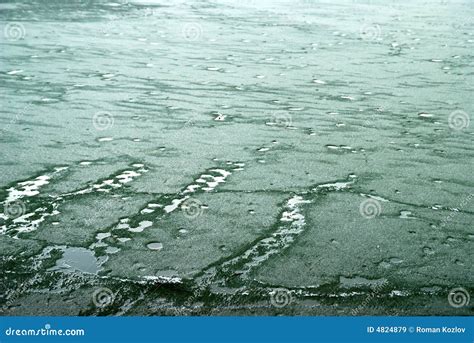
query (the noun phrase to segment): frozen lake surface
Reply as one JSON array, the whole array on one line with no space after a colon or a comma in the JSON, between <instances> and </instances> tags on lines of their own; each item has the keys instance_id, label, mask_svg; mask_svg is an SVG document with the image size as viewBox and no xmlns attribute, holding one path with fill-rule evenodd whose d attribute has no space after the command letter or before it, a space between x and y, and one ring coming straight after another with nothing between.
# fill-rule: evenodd
<instances>
[{"instance_id":1,"label":"frozen lake surface","mask_svg":"<svg viewBox=\"0 0 474 343\"><path fill-rule=\"evenodd\" d=\"M0 203L1 310L6 315L69 315L116 314L120 315L261 314L317 315L384 314L472 314L465 301L474 292L474 192L473 169L474 3L470 0L444 1L307 1L34 1L1 2L0 123Z\"/></svg>"}]
</instances>

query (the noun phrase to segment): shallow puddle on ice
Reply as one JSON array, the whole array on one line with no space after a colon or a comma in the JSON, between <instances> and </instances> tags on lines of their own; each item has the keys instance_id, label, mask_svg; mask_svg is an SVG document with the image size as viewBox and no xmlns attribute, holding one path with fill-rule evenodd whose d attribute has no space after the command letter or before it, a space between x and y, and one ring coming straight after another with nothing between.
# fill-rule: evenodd
<instances>
[{"instance_id":1,"label":"shallow puddle on ice","mask_svg":"<svg viewBox=\"0 0 474 343\"><path fill-rule=\"evenodd\" d=\"M141 221L137 227L130 227L128 230L128 231L133 232L141 232L145 229L152 226L153 224L153 222L145 220L146 221Z\"/></svg>"},{"instance_id":2,"label":"shallow puddle on ice","mask_svg":"<svg viewBox=\"0 0 474 343\"><path fill-rule=\"evenodd\" d=\"M352 277L347 277L341 276L340 279L340 283L341 287L346 288L368 287L380 287L389 282L385 279L376 279L372 280L364 278L359 276Z\"/></svg>"},{"instance_id":3,"label":"shallow puddle on ice","mask_svg":"<svg viewBox=\"0 0 474 343\"><path fill-rule=\"evenodd\" d=\"M163 244L159 242L154 242L147 244L147 248L151 250L155 250L157 251L162 250L163 246Z\"/></svg>"},{"instance_id":4,"label":"shallow puddle on ice","mask_svg":"<svg viewBox=\"0 0 474 343\"><path fill-rule=\"evenodd\" d=\"M63 256L56 262L56 266L48 270L53 271L59 271L70 272L79 271L84 273L97 274L99 270L100 265L99 260L95 257L93 252L85 248L79 247L66 247L63 252Z\"/></svg>"}]
</instances>

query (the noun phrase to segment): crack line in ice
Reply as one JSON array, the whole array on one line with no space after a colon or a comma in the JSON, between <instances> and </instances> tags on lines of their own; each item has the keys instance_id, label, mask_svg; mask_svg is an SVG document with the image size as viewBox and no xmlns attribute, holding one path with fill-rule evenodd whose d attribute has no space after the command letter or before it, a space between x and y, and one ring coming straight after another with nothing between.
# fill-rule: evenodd
<instances>
[{"instance_id":1,"label":"crack line in ice","mask_svg":"<svg viewBox=\"0 0 474 343\"><path fill-rule=\"evenodd\" d=\"M247 279L251 270L265 262L272 256L282 252L282 251L290 246L303 231L306 224L305 218L301 208L305 204L313 202L307 198L312 197L326 191L340 191L349 189L355 182L356 176L351 174L349 177L350 181L339 181L321 184L311 187L309 192L304 192L295 195L288 199L279 219L280 224L277 229L270 236L262 238L242 254L224 262L218 266L212 266L203 270L202 275L197 278L197 284L201 291L208 286L215 287L219 285L225 285L229 277L226 275L239 275L243 279Z\"/></svg>"},{"instance_id":2,"label":"crack line in ice","mask_svg":"<svg viewBox=\"0 0 474 343\"><path fill-rule=\"evenodd\" d=\"M16 187L12 187L7 189L8 195L6 199L3 203L4 205L14 201L19 200L25 197L32 197L40 194L40 188L48 184L52 177L64 170L68 169L68 167L55 167L53 172L43 175L38 176L35 179L18 182Z\"/></svg>"},{"instance_id":3,"label":"crack line in ice","mask_svg":"<svg viewBox=\"0 0 474 343\"><path fill-rule=\"evenodd\" d=\"M227 262L222 265L223 271L236 266L239 266L237 273L243 276L247 275L252 269L267 260L271 256L280 252L290 246L299 234L303 232L303 228L305 225L305 218L301 211L301 205L310 203L310 200L305 200L301 195L296 195L287 200L285 209L281 215L280 222L283 224L269 237L264 238L258 242L252 247L239 256Z\"/></svg>"},{"instance_id":4,"label":"crack line in ice","mask_svg":"<svg viewBox=\"0 0 474 343\"><path fill-rule=\"evenodd\" d=\"M170 199L167 196L156 199L149 203L138 213L128 218L123 218L117 223L108 228L112 232L112 238L117 240L120 243L124 243L130 240L128 237L120 237L120 230L126 230L133 233L139 233L152 226L153 222L150 217L154 213L159 210L163 211L156 216L152 220L159 220L163 215L172 213L178 209L184 202L190 198L193 193L200 191L209 192L213 190L220 184L225 182L232 172L221 168L211 168L202 174L189 185L185 186L183 190L178 193L178 197ZM104 242L100 235L90 247L92 249L98 247L102 247L106 246L110 248L111 246ZM234 170L242 170L245 164L241 162L228 162L225 164L234 166ZM165 199L168 204L159 204L158 201ZM130 224L131 221L135 223L138 221L138 225L134 227ZM208 187L202 187L205 183Z\"/></svg>"},{"instance_id":5,"label":"crack line in ice","mask_svg":"<svg viewBox=\"0 0 474 343\"><path fill-rule=\"evenodd\" d=\"M10 219L8 225L3 225L0 229L0 234L9 234L13 238L17 238L20 233L35 231L39 226L48 217L60 214L58 210L59 205L71 197L94 192L108 192L112 189L121 188L123 184L128 182L148 171L143 164L133 164L132 166L137 170L128 170L121 172L110 179L100 182L81 190L50 197L51 199L42 200L38 207L15 218ZM9 195L3 205L7 207L8 201L18 201L25 197L33 197L39 195L39 188L49 183L54 175L64 170L68 169L68 167L56 167L54 172L49 174L38 177L36 179L17 183L22 186L20 190L14 187L8 189ZM0 218L5 220L9 219L4 213ZM24 208L29 211L28 205Z\"/></svg>"}]
</instances>

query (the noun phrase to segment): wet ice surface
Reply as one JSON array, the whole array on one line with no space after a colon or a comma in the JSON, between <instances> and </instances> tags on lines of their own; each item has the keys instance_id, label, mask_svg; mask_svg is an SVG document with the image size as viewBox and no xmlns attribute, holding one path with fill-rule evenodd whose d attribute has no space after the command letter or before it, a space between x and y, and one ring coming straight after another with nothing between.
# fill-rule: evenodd
<instances>
[{"instance_id":1,"label":"wet ice surface","mask_svg":"<svg viewBox=\"0 0 474 343\"><path fill-rule=\"evenodd\" d=\"M0 234L2 278L2 310L12 314L277 314L348 314L363 303L357 314L462 314L467 309L449 307L447 293L458 286L473 294L474 189L472 180L473 46L473 2L466 0L426 3L420 0L393 3L340 0L336 1L207 1L195 3L180 1L101 1L51 2L19 1L0 4L0 17L2 25L0 135L2 163L0 169ZM108 307L94 306L94 290L110 288L115 300ZM288 306L276 308L271 300L275 289L287 289Z\"/></svg>"}]
</instances>

